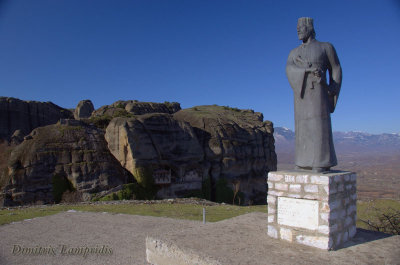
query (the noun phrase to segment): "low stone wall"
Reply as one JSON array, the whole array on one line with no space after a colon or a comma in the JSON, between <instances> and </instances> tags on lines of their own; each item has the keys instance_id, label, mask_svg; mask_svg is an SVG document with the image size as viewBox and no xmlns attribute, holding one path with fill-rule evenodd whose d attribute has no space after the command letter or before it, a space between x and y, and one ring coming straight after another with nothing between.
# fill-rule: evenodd
<instances>
[{"instance_id":1,"label":"low stone wall","mask_svg":"<svg viewBox=\"0 0 400 265\"><path fill-rule=\"evenodd\" d=\"M272 237L296 243L303 244L323 249L335 249L354 236L356 232L356 174L352 172L335 171L327 174L298 171L277 171L268 173L268 235Z\"/></svg>"}]
</instances>

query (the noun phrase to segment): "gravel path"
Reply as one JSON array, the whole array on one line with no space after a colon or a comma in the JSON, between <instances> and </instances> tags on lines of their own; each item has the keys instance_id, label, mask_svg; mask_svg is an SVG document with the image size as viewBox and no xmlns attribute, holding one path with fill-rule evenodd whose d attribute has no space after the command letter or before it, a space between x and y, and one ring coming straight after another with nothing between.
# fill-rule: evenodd
<instances>
[{"instance_id":1,"label":"gravel path","mask_svg":"<svg viewBox=\"0 0 400 265\"><path fill-rule=\"evenodd\" d=\"M146 236L168 240L180 247L187 248L219 260L224 264L369 264L400 264L400 236L384 237L380 234L359 230L357 236L346 248L330 252L314 249L306 246L291 244L269 238L266 234L267 220L267 215L263 213L252 213L215 223L208 223L204 225L200 222L167 218L104 213L80 212L71 211L45 217L41 217L0 226L0 264L146 264L145 243ZM85 250L89 252L84 258Z\"/></svg>"}]
</instances>

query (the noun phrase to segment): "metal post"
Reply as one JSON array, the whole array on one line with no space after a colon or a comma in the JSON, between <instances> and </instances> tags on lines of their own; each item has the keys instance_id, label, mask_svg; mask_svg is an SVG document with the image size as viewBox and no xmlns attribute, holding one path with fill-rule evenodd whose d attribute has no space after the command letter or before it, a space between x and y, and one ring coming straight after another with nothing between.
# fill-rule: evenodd
<instances>
[{"instance_id":1,"label":"metal post","mask_svg":"<svg viewBox=\"0 0 400 265\"><path fill-rule=\"evenodd\" d=\"M207 223L206 222L206 215L205 208L203 208L203 224Z\"/></svg>"}]
</instances>

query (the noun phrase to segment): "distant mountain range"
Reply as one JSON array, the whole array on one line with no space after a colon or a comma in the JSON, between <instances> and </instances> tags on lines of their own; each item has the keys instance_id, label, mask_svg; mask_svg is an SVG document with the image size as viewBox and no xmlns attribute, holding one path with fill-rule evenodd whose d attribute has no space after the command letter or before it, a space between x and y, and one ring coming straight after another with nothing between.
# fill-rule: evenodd
<instances>
[{"instance_id":1,"label":"distant mountain range","mask_svg":"<svg viewBox=\"0 0 400 265\"><path fill-rule=\"evenodd\" d=\"M400 152L400 134L391 133L373 134L363 132L351 131L349 132L334 132L333 134L335 149L339 152L358 152L362 151L375 152ZM284 127L275 127L274 132L275 144L277 151L286 152L291 152L294 148L295 135L294 131Z\"/></svg>"},{"instance_id":2,"label":"distant mountain range","mask_svg":"<svg viewBox=\"0 0 400 265\"><path fill-rule=\"evenodd\" d=\"M383 198L400 199L400 134L390 134L386 133L380 134L373 134L362 132L334 132L333 135L338 164L334 169L339 170L347 170L357 173L357 193L358 198ZM278 166L278 170L293 169L294 165L295 133L291 130L283 127L274 127L275 149L277 156Z\"/></svg>"}]
</instances>

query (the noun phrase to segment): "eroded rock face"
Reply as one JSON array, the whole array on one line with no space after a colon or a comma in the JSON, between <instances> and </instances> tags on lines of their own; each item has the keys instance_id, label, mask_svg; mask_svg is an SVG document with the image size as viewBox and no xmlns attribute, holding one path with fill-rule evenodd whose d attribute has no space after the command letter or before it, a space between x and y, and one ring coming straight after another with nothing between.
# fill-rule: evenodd
<instances>
[{"instance_id":1,"label":"eroded rock face","mask_svg":"<svg viewBox=\"0 0 400 265\"><path fill-rule=\"evenodd\" d=\"M168 102L166 103L140 102L135 100L121 101L117 101L110 105L105 105L94 111L92 115L93 117L106 115L112 117L115 113L122 110L120 109L125 110L129 113L136 115L141 115L149 113L165 113L172 114L180 110L181 110L180 104L175 102L171 103Z\"/></svg>"},{"instance_id":2,"label":"eroded rock face","mask_svg":"<svg viewBox=\"0 0 400 265\"><path fill-rule=\"evenodd\" d=\"M163 187L158 195L166 197L176 197L186 189L201 189L201 182L209 178L214 185L218 179L225 178L230 186L234 182L240 181L240 190L245 196L245 203L265 203L266 193L266 181L267 171L276 170L276 156L274 148L273 127L272 122L262 122L262 114L219 106L200 106L190 109L182 110L172 115L166 114L151 114L141 115L134 118L116 118L111 121L107 128L105 136L111 151L124 167L134 174L134 170L139 166L146 165L152 166L155 171L163 169L166 175L170 174L171 182L168 189ZM183 185L189 183L193 184L190 186Z\"/></svg>"},{"instance_id":3,"label":"eroded rock face","mask_svg":"<svg viewBox=\"0 0 400 265\"><path fill-rule=\"evenodd\" d=\"M141 115L134 118L116 118L111 121L106 130L105 138L108 142L108 146L111 152L125 168L133 174L138 166L145 166L147 165L161 168L165 165L179 171L178 168L189 167L203 160L203 151L196 137L193 129L188 123L176 120L169 114L156 113Z\"/></svg>"},{"instance_id":4,"label":"eroded rock face","mask_svg":"<svg viewBox=\"0 0 400 265\"><path fill-rule=\"evenodd\" d=\"M82 122L74 120L62 120L60 123L34 129L26 139L12 151L8 166L8 173L6 185L2 189L0 200L4 205L19 205L37 203L54 203L54 178L68 181L80 193L92 193L109 189L133 180L131 174L125 170L109 151L102 131L93 126L89 126Z\"/></svg>"},{"instance_id":5,"label":"eroded rock face","mask_svg":"<svg viewBox=\"0 0 400 265\"><path fill-rule=\"evenodd\" d=\"M268 172L276 170L277 161L274 144L273 131L273 124L268 121L263 122L263 117L261 113L254 112L250 110L241 110L233 108L216 106L199 106L193 108L182 110L174 114L175 119L188 122L195 129L197 137L202 144L205 155L205 159L210 165L209 174L215 182L221 178L227 179L230 184L240 181L240 191L244 193L246 202L261 203L265 203L266 189L266 177Z\"/></svg>"},{"instance_id":6,"label":"eroded rock face","mask_svg":"<svg viewBox=\"0 0 400 265\"><path fill-rule=\"evenodd\" d=\"M94 110L94 108L93 103L89 100L84 100L80 101L74 111L74 115L75 119L89 118Z\"/></svg>"},{"instance_id":7,"label":"eroded rock face","mask_svg":"<svg viewBox=\"0 0 400 265\"><path fill-rule=\"evenodd\" d=\"M50 102L24 101L19 99L7 97L0 97L0 138L9 140L16 130L20 130L23 135L27 135L34 129L38 127L56 123L63 118L72 118L72 113L68 110L60 107Z\"/></svg>"}]
</instances>

